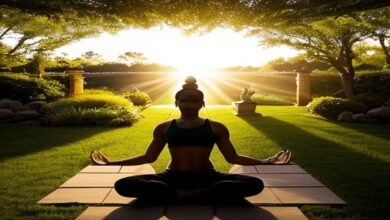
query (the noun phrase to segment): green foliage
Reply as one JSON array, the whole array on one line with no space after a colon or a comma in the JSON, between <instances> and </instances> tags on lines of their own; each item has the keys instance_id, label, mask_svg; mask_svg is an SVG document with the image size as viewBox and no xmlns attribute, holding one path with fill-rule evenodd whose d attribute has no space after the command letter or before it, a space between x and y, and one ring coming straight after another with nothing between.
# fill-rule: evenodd
<instances>
[{"instance_id":1,"label":"green foliage","mask_svg":"<svg viewBox=\"0 0 390 220\"><path fill-rule=\"evenodd\" d=\"M380 95L372 93L362 93L353 97L352 101L353 100L357 102L364 103L367 107L369 109L380 107L385 104L386 101L390 98L390 94L386 95Z\"/></svg>"},{"instance_id":2,"label":"green foliage","mask_svg":"<svg viewBox=\"0 0 390 220\"><path fill-rule=\"evenodd\" d=\"M7 99L1 99L0 102L0 109L9 109L13 111L13 112L17 112L23 109L23 105L18 101L11 100Z\"/></svg>"},{"instance_id":3,"label":"green foliage","mask_svg":"<svg viewBox=\"0 0 390 220\"><path fill-rule=\"evenodd\" d=\"M20 102L25 103L32 101L41 100L48 101L52 101L56 99L61 98L65 96L65 88L62 84L57 81L44 79L40 78L30 77L26 75L16 74L12 74L4 73L0 75L0 99L5 98L22 101Z\"/></svg>"},{"instance_id":4,"label":"green foliage","mask_svg":"<svg viewBox=\"0 0 390 220\"><path fill-rule=\"evenodd\" d=\"M71 98L67 98L61 99L55 102L49 103L47 111L50 112L54 112L59 111L66 108L72 107L76 109L85 109L104 108L112 106L117 106L127 110L135 109L134 108L133 104L123 97L118 95L104 94L85 94L83 95L79 95Z\"/></svg>"},{"instance_id":5,"label":"green foliage","mask_svg":"<svg viewBox=\"0 0 390 220\"><path fill-rule=\"evenodd\" d=\"M95 88L93 89L86 89L84 90L84 94L89 95L93 94L98 95L114 95L114 93L108 89L106 88Z\"/></svg>"},{"instance_id":6,"label":"green foliage","mask_svg":"<svg viewBox=\"0 0 390 220\"><path fill-rule=\"evenodd\" d=\"M42 14L51 17L56 17L68 15L75 15L83 19L88 18L102 19L108 23L124 23L128 25L147 28L148 27L162 23L166 23L175 26L181 26L186 25L188 29L193 29L197 30L201 28L208 30L214 27L224 25L230 25L238 28L252 24L274 23L283 21L290 23L299 20L321 19L325 16L330 16L337 17L356 12L389 6L388 1L374 1L370 0L348 1L337 1L317 0L309 1L305 0L287 1L276 1L272 0L250 1L246 0L242 1L211 0L161 1L142 1L126 0L118 1L96 0L92 1L86 0L80 0L72 2L64 1L45 1L31 0L27 2L23 0L11 0L1 4L8 8L21 10L33 14Z\"/></svg>"},{"instance_id":7,"label":"green foliage","mask_svg":"<svg viewBox=\"0 0 390 220\"><path fill-rule=\"evenodd\" d=\"M65 86L65 93L68 94L70 88L70 84L69 75L64 73L65 74L46 74L42 77L49 80L53 80L56 81Z\"/></svg>"},{"instance_id":8,"label":"green foliage","mask_svg":"<svg viewBox=\"0 0 390 220\"><path fill-rule=\"evenodd\" d=\"M341 112L346 111L350 111L356 113L362 113L365 111L366 107L363 103L359 103L354 101L349 100L340 98L328 97L317 97L319 98L314 98L312 102L309 104L308 108L309 112L321 115L322 116L333 119L336 119Z\"/></svg>"},{"instance_id":9,"label":"green foliage","mask_svg":"<svg viewBox=\"0 0 390 220\"><path fill-rule=\"evenodd\" d=\"M357 77L356 78L354 82L354 89L356 94L366 93L370 93L378 95L382 95L389 96L390 94L390 72L383 72L385 73L377 72L373 72L369 74L361 74Z\"/></svg>"},{"instance_id":10,"label":"green foliage","mask_svg":"<svg viewBox=\"0 0 390 220\"><path fill-rule=\"evenodd\" d=\"M0 45L6 45L0 47L0 66L9 66L19 62L21 57L25 58L26 54L33 55L40 55L85 37L97 34L101 29L105 29L109 30L112 25L109 25L109 21L102 25L102 20L96 17L92 18L87 18L81 19L73 13L64 14L55 18L41 14L30 14L22 11L0 6L0 13L2 17L0 21L0 31L1 29ZM42 69L39 59L34 58L32 62L33 70L40 72ZM12 46L4 39L11 38L15 39L16 43Z\"/></svg>"},{"instance_id":11,"label":"green foliage","mask_svg":"<svg viewBox=\"0 0 390 220\"><path fill-rule=\"evenodd\" d=\"M149 105L153 102L152 101L149 95L143 92L141 92L134 88L131 92L124 93L123 96L129 100L136 106L144 106L144 107Z\"/></svg>"},{"instance_id":12,"label":"green foliage","mask_svg":"<svg viewBox=\"0 0 390 220\"><path fill-rule=\"evenodd\" d=\"M125 98L121 96L115 95L107 91L102 92L102 90L91 90L89 94L85 94L69 98L62 99L49 104L46 110L46 114L43 120L45 124L58 126L59 125L68 125L81 126L85 125L92 126L127 126L132 124L140 118L139 109L135 107Z\"/></svg>"},{"instance_id":13,"label":"green foliage","mask_svg":"<svg viewBox=\"0 0 390 220\"><path fill-rule=\"evenodd\" d=\"M354 61L354 65L356 70L358 71L365 70L378 70L383 69L383 68L386 64L386 58L382 48L376 46L364 44L360 44L354 48L354 53L356 56L356 61Z\"/></svg>"},{"instance_id":14,"label":"green foliage","mask_svg":"<svg viewBox=\"0 0 390 220\"><path fill-rule=\"evenodd\" d=\"M43 120L45 124L55 126L116 126L129 126L136 122L140 117L138 113L135 109L131 110L126 109L118 106L114 106L99 108L76 108L72 106L61 109L59 109L44 116Z\"/></svg>"},{"instance_id":15,"label":"green foliage","mask_svg":"<svg viewBox=\"0 0 390 220\"><path fill-rule=\"evenodd\" d=\"M300 72L304 71L306 72L310 72L314 70L326 70L330 67L328 64L306 58L304 54L301 54L294 57L288 59L280 58L275 59L269 62L262 68L267 69L268 69L276 71L287 71L291 72L293 71Z\"/></svg>"},{"instance_id":16,"label":"green foliage","mask_svg":"<svg viewBox=\"0 0 390 220\"><path fill-rule=\"evenodd\" d=\"M249 102L247 103L253 102L251 98L255 93L254 89L251 87L247 87L241 92L240 97L240 99L245 102Z\"/></svg>"},{"instance_id":17,"label":"green foliage","mask_svg":"<svg viewBox=\"0 0 390 220\"><path fill-rule=\"evenodd\" d=\"M281 106L286 106L294 104L292 102L278 96L270 95L259 94L257 93L253 95L251 99L254 102L258 105L262 105Z\"/></svg>"}]
</instances>

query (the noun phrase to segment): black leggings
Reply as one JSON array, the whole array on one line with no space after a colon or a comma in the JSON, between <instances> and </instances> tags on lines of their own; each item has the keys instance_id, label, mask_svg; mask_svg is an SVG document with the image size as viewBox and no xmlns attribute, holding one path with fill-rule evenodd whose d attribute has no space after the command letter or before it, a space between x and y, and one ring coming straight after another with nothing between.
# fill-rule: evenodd
<instances>
[{"instance_id":1,"label":"black leggings","mask_svg":"<svg viewBox=\"0 0 390 220\"><path fill-rule=\"evenodd\" d=\"M262 180L254 177L236 174L226 174L215 171L214 170L205 172L180 172L167 170L166 172L155 174L141 175L128 177L118 180L115 184L115 190L121 195L127 197L133 197L151 199L172 199L176 197L178 189L179 190L202 188L206 189L206 194L212 197L222 199L229 198L233 199L246 197L258 194L263 190L264 186Z\"/></svg>"}]
</instances>

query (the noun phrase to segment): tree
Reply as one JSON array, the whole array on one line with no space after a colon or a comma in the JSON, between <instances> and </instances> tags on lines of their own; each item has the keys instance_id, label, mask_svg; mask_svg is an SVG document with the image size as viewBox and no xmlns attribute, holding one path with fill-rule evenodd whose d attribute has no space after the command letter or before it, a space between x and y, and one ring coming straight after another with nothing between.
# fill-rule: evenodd
<instances>
[{"instance_id":1,"label":"tree","mask_svg":"<svg viewBox=\"0 0 390 220\"><path fill-rule=\"evenodd\" d=\"M83 59L84 58L87 62L87 64L95 64L99 63L103 61L102 55L99 54L92 51L89 51L85 52L85 53L81 55Z\"/></svg>"},{"instance_id":2,"label":"tree","mask_svg":"<svg viewBox=\"0 0 390 220\"><path fill-rule=\"evenodd\" d=\"M263 43L270 45L288 45L297 49L306 51L307 57L329 64L339 71L346 97L350 100L353 96L353 90L352 85L355 74L355 70L352 62L355 57L353 50L354 44L368 38L370 35L365 23L356 20L350 17L339 17L337 18L329 17L322 20L309 23L299 23L293 26L289 25L282 25L282 24L269 28L265 31L258 32L260 36L264 37Z\"/></svg>"},{"instance_id":3,"label":"tree","mask_svg":"<svg viewBox=\"0 0 390 220\"><path fill-rule=\"evenodd\" d=\"M118 56L118 59L123 61L125 63L130 63L132 65L138 63L143 63L148 59L144 56L145 55L141 53L128 51L129 52L125 52L125 53Z\"/></svg>"},{"instance_id":4,"label":"tree","mask_svg":"<svg viewBox=\"0 0 390 220\"><path fill-rule=\"evenodd\" d=\"M289 58L290 59L279 58L272 60L262 67L265 69L279 71L288 71L292 72L295 71L299 72L304 71L323 70L327 70L330 66L329 65L322 62L311 59L307 59L304 54L299 54L299 55Z\"/></svg>"},{"instance_id":5,"label":"tree","mask_svg":"<svg viewBox=\"0 0 390 220\"><path fill-rule=\"evenodd\" d=\"M383 68L386 64L386 59L382 49L381 46L364 43L360 43L354 48L354 52L356 55L356 59L354 63L355 69L358 70L364 70L383 69Z\"/></svg>"},{"instance_id":6,"label":"tree","mask_svg":"<svg viewBox=\"0 0 390 220\"><path fill-rule=\"evenodd\" d=\"M384 8L372 11L368 11L360 13L354 16L357 19L359 19L369 24L369 29L372 33L372 37L378 41L382 49L383 53L385 57L386 67L390 69L390 21L389 17L390 11L390 7L386 8ZM386 46L386 42L387 40L387 44Z\"/></svg>"},{"instance_id":7,"label":"tree","mask_svg":"<svg viewBox=\"0 0 390 220\"><path fill-rule=\"evenodd\" d=\"M117 29L117 25L110 26L107 24L100 26L103 22L98 19L90 19L86 18L81 20L70 16L66 17L59 17L54 19L39 15L30 15L17 10L15 10L0 8L0 14L1 18L0 23L0 46L1 50L0 59L0 65L5 66L15 65L21 56L33 57L36 54L43 54L82 38L97 34L104 29L114 31ZM7 38L16 38L16 43L12 45L7 44Z\"/></svg>"},{"instance_id":8,"label":"tree","mask_svg":"<svg viewBox=\"0 0 390 220\"><path fill-rule=\"evenodd\" d=\"M0 2L0 7L12 9L17 9L29 14L36 15L42 15L53 18L71 14L82 19L86 17L100 19L111 22L122 23L132 26L143 27L149 27L163 23L170 25L181 26L185 26L190 29L197 29L203 27L209 29L217 26L226 25L239 27L267 22L272 23L279 21L284 21L291 22L299 20L312 19L320 19L327 16L340 16L351 13L370 10L390 6L389 0L350 0L346 1L332 0L296 0L292 1L284 0L242 0L238 1L220 0L126 0L119 1L103 0L77 0L73 1L63 0L50 1L34 0L4 0Z\"/></svg>"}]
</instances>

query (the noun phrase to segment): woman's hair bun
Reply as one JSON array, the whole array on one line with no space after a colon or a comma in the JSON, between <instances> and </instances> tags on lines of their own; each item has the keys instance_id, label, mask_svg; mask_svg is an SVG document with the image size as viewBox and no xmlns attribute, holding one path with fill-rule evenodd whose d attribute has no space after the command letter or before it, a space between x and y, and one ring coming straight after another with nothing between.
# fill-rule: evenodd
<instances>
[{"instance_id":1,"label":"woman's hair bun","mask_svg":"<svg viewBox=\"0 0 390 220\"><path fill-rule=\"evenodd\" d=\"M184 89L192 89L196 90L198 87L199 86L195 83L197 82L195 78L192 76L188 76L185 81L185 84L181 87Z\"/></svg>"}]
</instances>

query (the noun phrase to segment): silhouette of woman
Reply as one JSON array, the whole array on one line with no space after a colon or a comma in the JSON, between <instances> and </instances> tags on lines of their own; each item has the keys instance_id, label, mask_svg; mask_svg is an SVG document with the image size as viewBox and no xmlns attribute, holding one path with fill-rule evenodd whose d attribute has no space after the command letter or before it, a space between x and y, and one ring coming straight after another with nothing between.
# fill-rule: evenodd
<instances>
[{"instance_id":1,"label":"silhouette of woman","mask_svg":"<svg viewBox=\"0 0 390 220\"><path fill-rule=\"evenodd\" d=\"M258 194L263 190L265 184L259 179L254 177L236 174L228 174L217 172L209 159L213 147L215 142L228 163L243 165L278 164L287 164L291 159L292 152L288 150L279 152L273 156L260 160L245 156L238 155L229 139L229 130L221 123L199 117L199 111L204 105L204 94L198 90L195 77L188 77L181 89L175 96L175 104L180 110L181 114L180 118L165 122L158 125L153 132L153 139L145 154L140 156L118 161L112 161L97 151L91 152L91 159L95 164L110 165L138 165L155 162L167 142L171 157L171 161L166 171L156 174L141 175L128 177L118 180L115 184L115 189L121 196L142 198L148 200L171 200L177 198L192 198L201 195L218 200L237 199Z\"/></svg>"}]
</instances>

